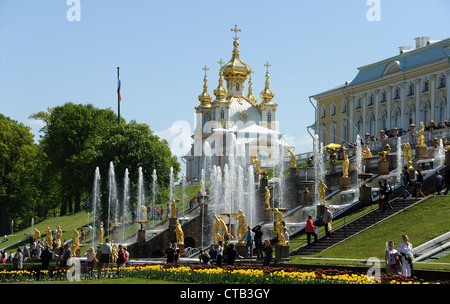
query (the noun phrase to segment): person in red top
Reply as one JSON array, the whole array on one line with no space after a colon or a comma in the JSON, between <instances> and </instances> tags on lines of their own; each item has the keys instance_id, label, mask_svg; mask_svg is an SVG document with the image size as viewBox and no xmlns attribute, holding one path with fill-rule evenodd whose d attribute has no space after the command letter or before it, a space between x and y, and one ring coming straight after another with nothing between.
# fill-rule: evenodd
<instances>
[{"instance_id":1,"label":"person in red top","mask_svg":"<svg viewBox=\"0 0 450 304\"><path fill-rule=\"evenodd\" d=\"M311 235L315 236L314 237L314 242L317 242L317 235L315 231L316 227L312 219L312 215L308 216L308 221L307 219L305 231L307 235L307 243L309 247L311 244Z\"/></svg>"},{"instance_id":2,"label":"person in red top","mask_svg":"<svg viewBox=\"0 0 450 304\"><path fill-rule=\"evenodd\" d=\"M127 260L125 252L122 245L120 243L118 247L119 248L117 262L118 266L121 267L122 265L126 264Z\"/></svg>"},{"instance_id":3,"label":"person in red top","mask_svg":"<svg viewBox=\"0 0 450 304\"><path fill-rule=\"evenodd\" d=\"M80 239L80 243L83 243L86 235L83 229L81 230Z\"/></svg>"}]
</instances>

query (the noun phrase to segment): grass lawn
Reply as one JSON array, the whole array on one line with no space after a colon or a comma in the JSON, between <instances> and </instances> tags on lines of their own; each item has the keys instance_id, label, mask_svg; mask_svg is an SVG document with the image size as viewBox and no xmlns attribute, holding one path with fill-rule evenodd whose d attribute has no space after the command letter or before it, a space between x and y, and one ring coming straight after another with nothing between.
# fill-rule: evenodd
<instances>
[{"instance_id":1,"label":"grass lawn","mask_svg":"<svg viewBox=\"0 0 450 304\"><path fill-rule=\"evenodd\" d=\"M397 247L402 241L402 235L407 234L412 244L416 247L444 233L450 231L450 221L448 221L448 214L450 214L450 197L435 197L408 209L400 214L376 225L372 228L356 235L343 243L320 253L308 257L338 258L353 259L367 259L374 256L384 262L384 253L386 242L391 240L395 241ZM321 260L306 260L296 255L296 257L291 257L291 263L325 263ZM440 265L415 264L415 268L427 269L430 268L445 269L450 270L450 266ZM450 255L436 261L440 263L448 263L450 260ZM334 264L343 262L332 261Z\"/></svg>"}]
</instances>

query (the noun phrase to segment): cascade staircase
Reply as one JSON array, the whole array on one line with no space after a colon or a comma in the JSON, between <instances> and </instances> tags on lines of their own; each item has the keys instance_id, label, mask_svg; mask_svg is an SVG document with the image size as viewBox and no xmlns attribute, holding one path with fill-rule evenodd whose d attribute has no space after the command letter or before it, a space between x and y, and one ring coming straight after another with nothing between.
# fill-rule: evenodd
<instances>
[{"instance_id":1,"label":"cascade staircase","mask_svg":"<svg viewBox=\"0 0 450 304\"><path fill-rule=\"evenodd\" d=\"M301 255L310 255L321 252L334 246L363 231L378 223L383 221L392 216L403 211L406 208L425 199L419 199L411 198L405 199L397 197L399 198L393 198L390 202L393 208L392 211L387 205L385 212L381 212L377 207L370 211L334 229L334 227L331 232L331 237L327 237L324 235L318 238L316 243L313 242L314 239L311 235L311 247L306 244L290 252L290 256ZM324 227L320 226L321 231L323 231Z\"/></svg>"}]
</instances>

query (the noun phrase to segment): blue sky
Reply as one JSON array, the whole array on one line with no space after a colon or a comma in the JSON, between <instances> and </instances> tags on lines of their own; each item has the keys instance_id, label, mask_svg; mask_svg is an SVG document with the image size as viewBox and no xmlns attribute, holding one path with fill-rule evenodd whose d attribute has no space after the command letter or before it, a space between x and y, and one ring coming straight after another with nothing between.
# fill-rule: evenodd
<instances>
[{"instance_id":1,"label":"blue sky","mask_svg":"<svg viewBox=\"0 0 450 304\"><path fill-rule=\"evenodd\" d=\"M230 30L236 23L241 30L239 36L241 58L255 71L252 77L254 94L260 101L259 94L264 87L265 61L270 63L270 85L275 94L274 102L279 104L277 114L281 130L296 148L296 153L312 151L312 141L306 127L314 123L314 109L307 97L339 85L356 77L358 67L397 55L399 46L415 46L414 37L431 36L432 41L450 37L450 1L389 0L369 1L365 0L315 1L292 0L268 1L262 0L196 1L80 0L80 20L70 22L65 14L73 7L68 0L35 1L13 0L0 0L0 112L31 127L34 134L39 137L40 122L27 119L31 114L69 101L83 104L90 103L99 108L110 108L117 111L117 67L119 67L122 86L121 116L126 119L148 124L152 130L170 142L179 132L170 128L174 122L183 121L194 128L194 107L199 104L197 97L202 92L204 65L209 67L208 75L209 93L217 86L219 58L226 62L231 58L233 34ZM379 3L379 21L368 21L367 12Z\"/></svg>"}]
</instances>

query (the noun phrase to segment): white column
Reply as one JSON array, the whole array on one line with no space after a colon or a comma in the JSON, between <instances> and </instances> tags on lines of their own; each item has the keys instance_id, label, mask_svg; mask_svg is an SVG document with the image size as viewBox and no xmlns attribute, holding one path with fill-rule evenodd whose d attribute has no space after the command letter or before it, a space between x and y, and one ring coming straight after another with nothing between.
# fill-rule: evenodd
<instances>
[{"instance_id":1,"label":"white column","mask_svg":"<svg viewBox=\"0 0 450 304\"><path fill-rule=\"evenodd\" d=\"M375 137L376 138L379 133L378 121L379 103L379 97L380 91L381 90L377 89L373 92L375 92L375 115L374 130L374 134L373 134Z\"/></svg>"},{"instance_id":2,"label":"white column","mask_svg":"<svg viewBox=\"0 0 450 304\"><path fill-rule=\"evenodd\" d=\"M401 109L400 125L395 127L405 129L406 127L406 117L405 113L406 109L406 82L402 82L401 84L400 82L400 94L401 102L400 111Z\"/></svg>"},{"instance_id":3,"label":"white column","mask_svg":"<svg viewBox=\"0 0 450 304\"><path fill-rule=\"evenodd\" d=\"M362 115L362 127L361 134L360 135L363 140L366 132L366 118L367 98L368 94L366 93L365 92L362 96Z\"/></svg>"},{"instance_id":4,"label":"white column","mask_svg":"<svg viewBox=\"0 0 450 304\"><path fill-rule=\"evenodd\" d=\"M446 83L446 88L445 88L447 92L446 100L447 106L446 116L447 120L450 120L450 69L448 69L445 71Z\"/></svg>"},{"instance_id":5,"label":"white column","mask_svg":"<svg viewBox=\"0 0 450 304\"><path fill-rule=\"evenodd\" d=\"M349 112L349 128L350 136L348 140L350 141L354 141L354 120L353 122L354 116L354 98L353 96L349 96L347 108Z\"/></svg>"},{"instance_id":6,"label":"white column","mask_svg":"<svg viewBox=\"0 0 450 304\"><path fill-rule=\"evenodd\" d=\"M428 77L429 81L430 98L431 100L430 119L435 121L436 125L437 124L440 122L436 121L436 115L435 98L436 76L437 75L433 74Z\"/></svg>"},{"instance_id":7,"label":"white column","mask_svg":"<svg viewBox=\"0 0 450 304\"><path fill-rule=\"evenodd\" d=\"M420 126L420 79L415 79L414 81L415 89L416 107L416 118L415 122L416 128Z\"/></svg>"},{"instance_id":8,"label":"white column","mask_svg":"<svg viewBox=\"0 0 450 304\"><path fill-rule=\"evenodd\" d=\"M389 130L391 129L391 108L392 90L392 86L387 86L387 116L386 129Z\"/></svg>"}]
</instances>

